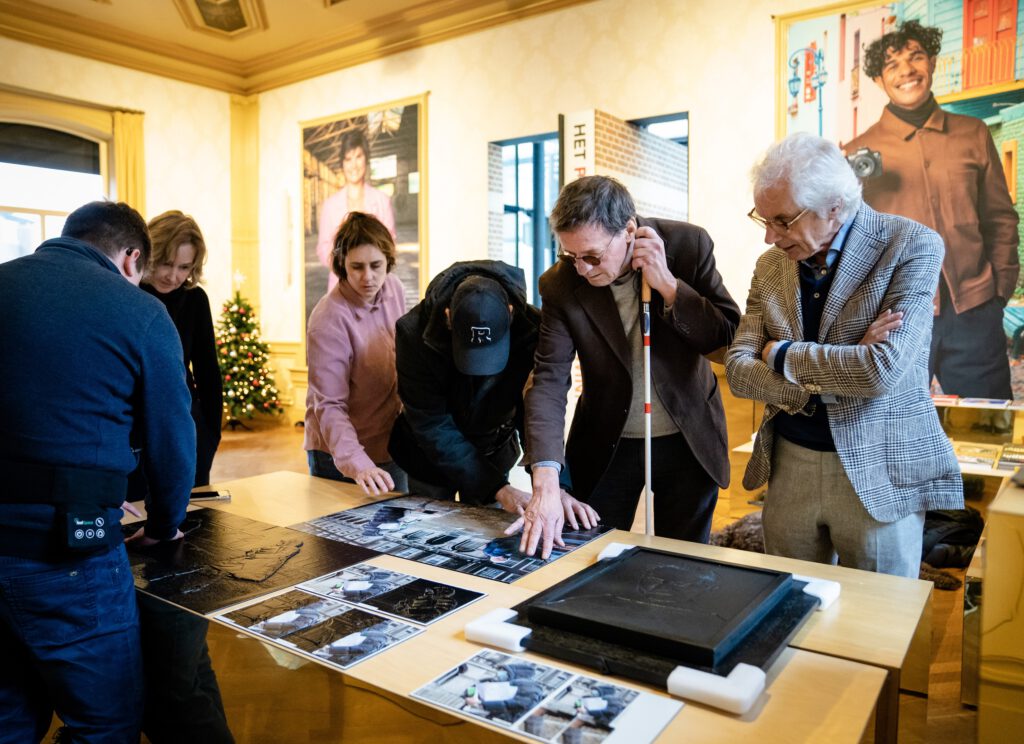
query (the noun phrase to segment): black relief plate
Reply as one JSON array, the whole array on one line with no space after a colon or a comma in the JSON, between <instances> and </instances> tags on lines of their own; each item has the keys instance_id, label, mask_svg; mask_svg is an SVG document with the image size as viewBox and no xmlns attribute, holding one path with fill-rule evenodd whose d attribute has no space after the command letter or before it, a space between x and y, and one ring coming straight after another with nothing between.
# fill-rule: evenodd
<instances>
[{"instance_id":1,"label":"black relief plate","mask_svg":"<svg viewBox=\"0 0 1024 744\"><path fill-rule=\"evenodd\" d=\"M200 614L208 614L371 558L379 553L366 547L337 542L286 528L278 527L213 509L200 509L188 512L181 529L186 533L184 540L161 544L152 549L128 550L137 589ZM124 534L131 534L144 522L123 526Z\"/></svg>"}]
</instances>

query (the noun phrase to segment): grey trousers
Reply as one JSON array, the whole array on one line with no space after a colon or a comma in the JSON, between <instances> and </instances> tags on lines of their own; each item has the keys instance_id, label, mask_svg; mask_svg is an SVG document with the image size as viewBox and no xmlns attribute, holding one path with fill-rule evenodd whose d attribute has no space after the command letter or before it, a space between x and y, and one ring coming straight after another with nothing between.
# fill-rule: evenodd
<instances>
[{"instance_id":1,"label":"grey trousers","mask_svg":"<svg viewBox=\"0 0 1024 744\"><path fill-rule=\"evenodd\" d=\"M836 563L837 558L842 566L913 578L919 575L925 512L917 512L890 523L878 522L866 511L847 476L837 453L810 450L775 436L771 473L763 513L765 548L767 553L822 563Z\"/></svg>"}]
</instances>

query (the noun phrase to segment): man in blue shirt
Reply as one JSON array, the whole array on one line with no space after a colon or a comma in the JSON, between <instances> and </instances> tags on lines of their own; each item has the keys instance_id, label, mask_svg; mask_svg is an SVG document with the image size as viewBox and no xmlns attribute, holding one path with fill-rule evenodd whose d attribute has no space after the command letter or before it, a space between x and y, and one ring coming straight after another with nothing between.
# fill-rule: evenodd
<instances>
[{"instance_id":1,"label":"man in blue shirt","mask_svg":"<svg viewBox=\"0 0 1024 744\"><path fill-rule=\"evenodd\" d=\"M195 437L178 333L160 302L137 289L151 245L145 222L136 211L122 203L92 202L69 214L61 238L45 241L34 254L0 265L0 411L0 464L4 485L0 498L0 742L39 741L45 734L55 709L75 742L137 742L142 716L141 655L133 580L119 526L128 473L136 467L140 448L151 485L145 531L131 538L144 545L178 538L194 476Z\"/></svg>"},{"instance_id":2,"label":"man in blue shirt","mask_svg":"<svg viewBox=\"0 0 1024 744\"><path fill-rule=\"evenodd\" d=\"M743 484L749 490L768 483L763 519L766 552L815 561L911 577L918 576L925 510L962 508L962 483L951 445L940 427L928 390L928 358L933 298L943 258L943 241L934 231L905 218L878 213L862 202L860 183L835 144L807 134L795 134L771 147L753 172L755 208L748 214L764 231L764 241L772 246L757 262L744 315L725 360L728 379L733 394L767 403Z\"/></svg>"}]
</instances>

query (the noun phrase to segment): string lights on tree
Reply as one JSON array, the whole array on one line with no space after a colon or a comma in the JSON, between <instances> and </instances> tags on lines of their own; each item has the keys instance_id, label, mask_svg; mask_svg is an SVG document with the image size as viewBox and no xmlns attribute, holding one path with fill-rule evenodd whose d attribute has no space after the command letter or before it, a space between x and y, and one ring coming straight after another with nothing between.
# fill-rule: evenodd
<instances>
[{"instance_id":1,"label":"string lights on tree","mask_svg":"<svg viewBox=\"0 0 1024 744\"><path fill-rule=\"evenodd\" d=\"M268 365L269 346L261 340L258 320L250 303L236 291L234 297L224 304L221 318L217 324L216 343L224 390L224 409L227 415L227 423L233 428L241 424L241 417L252 419L257 414L279 414L283 412L273 375Z\"/></svg>"}]
</instances>

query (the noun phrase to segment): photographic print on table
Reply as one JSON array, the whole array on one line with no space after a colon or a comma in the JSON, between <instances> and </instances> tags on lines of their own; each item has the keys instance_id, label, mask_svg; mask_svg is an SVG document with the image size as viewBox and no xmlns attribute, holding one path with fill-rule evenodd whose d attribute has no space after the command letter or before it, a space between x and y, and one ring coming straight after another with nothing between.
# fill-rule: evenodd
<instances>
[{"instance_id":1,"label":"photographic print on table","mask_svg":"<svg viewBox=\"0 0 1024 744\"><path fill-rule=\"evenodd\" d=\"M274 526L218 510L201 508L188 512L181 528L185 535L184 539L142 549L128 549L136 589L201 614L210 614L240 603L374 557L376 553L361 546L325 539L288 528ZM132 533L146 522L137 522L121 527L126 534Z\"/></svg>"},{"instance_id":2,"label":"photographic print on table","mask_svg":"<svg viewBox=\"0 0 1024 744\"><path fill-rule=\"evenodd\" d=\"M219 615L220 619L247 630L251 634L301 653L314 656L338 667L345 668L419 633L422 629L410 624L360 609L346 602L294 589Z\"/></svg>"},{"instance_id":3,"label":"photographic print on table","mask_svg":"<svg viewBox=\"0 0 1024 744\"><path fill-rule=\"evenodd\" d=\"M394 271L404 286L408 307L416 304L425 285L426 257L426 95L417 96L301 123L303 158L303 211L304 319L308 318L319 299L338 282L329 269L334 236L349 211L361 211L377 217L391 232L396 244L397 262Z\"/></svg>"},{"instance_id":4,"label":"photographic print on table","mask_svg":"<svg viewBox=\"0 0 1024 744\"><path fill-rule=\"evenodd\" d=\"M574 674L569 671L529 661L488 649L479 653L412 693L412 697L505 728L511 727L534 738L561 744L568 743L643 744L654 740L684 705L681 701Z\"/></svg>"},{"instance_id":5,"label":"photographic print on table","mask_svg":"<svg viewBox=\"0 0 1024 744\"><path fill-rule=\"evenodd\" d=\"M258 628L261 633L265 623L273 619L296 614L308 610L307 615L326 615L326 610L338 603L327 600L323 597L294 589L272 596L260 601L223 614L219 617L244 628Z\"/></svg>"},{"instance_id":6,"label":"photographic print on table","mask_svg":"<svg viewBox=\"0 0 1024 744\"><path fill-rule=\"evenodd\" d=\"M562 687L573 675L568 671L536 663L494 651L481 651L463 663L412 693L413 697L505 727L510 727L534 709L552 693Z\"/></svg>"},{"instance_id":7,"label":"photographic print on table","mask_svg":"<svg viewBox=\"0 0 1024 744\"><path fill-rule=\"evenodd\" d=\"M358 608L347 605L338 613L333 615L322 622L294 632L281 639L283 644L295 647L341 668L347 668L383 650L419 633L422 629L397 620L370 613Z\"/></svg>"},{"instance_id":8,"label":"photographic print on table","mask_svg":"<svg viewBox=\"0 0 1024 744\"><path fill-rule=\"evenodd\" d=\"M355 603L364 602L368 599L413 581L415 577L366 564L359 564L301 584L300 588L314 593Z\"/></svg>"},{"instance_id":9,"label":"photographic print on table","mask_svg":"<svg viewBox=\"0 0 1024 744\"><path fill-rule=\"evenodd\" d=\"M392 590L368 599L363 603L383 613L393 615L418 624L430 624L448 615L485 596L481 593L446 584L424 579L416 579Z\"/></svg>"},{"instance_id":10,"label":"photographic print on table","mask_svg":"<svg viewBox=\"0 0 1024 744\"><path fill-rule=\"evenodd\" d=\"M369 548L375 551L501 582L510 583L548 564L537 555L529 557L519 552L520 536L504 536L504 531L514 520L513 516L497 508L471 506L452 501L442 501L416 496L402 496L358 507L292 526L296 530ZM550 562L610 531L609 527L599 526L590 530L564 531L561 536L567 547L553 549Z\"/></svg>"},{"instance_id":11,"label":"photographic print on table","mask_svg":"<svg viewBox=\"0 0 1024 744\"><path fill-rule=\"evenodd\" d=\"M654 740L684 705L681 701L636 690L605 681L580 676L572 678L569 683L546 702L534 710L515 727L543 741L616 744L640 744Z\"/></svg>"},{"instance_id":12,"label":"photographic print on table","mask_svg":"<svg viewBox=\"0 0 1024 744\"><path fill-rule=\"evenodd\" d=\"M776 133L779 139L795 132L808 132L836 142L846 153L863 184L864 201L876 210L908 217L938 231L947 244L933 342L934 390L948 394L1023 399L1024 387L1024 277L1016 268L1022 249L1017 221L1024 219L1024 199L1017 198L1017 187L1024 173L1018 154L1024 97L1024 3L981 0L919 0L891 3L866 1L832 5L776 16ZM871 44L913 20L922 26L900 51L911 76L886 79L885 68L868 63ZM942 111L918 123L914 116L930 108L929 92ZM987 418L995 428L1008 428L1008 415L992 413ZM946 350L960 345L970 351L959 356ZM931 204L916 195L932 193ZM925 56L910 62L912 51ZM922 90L906 81L929 86ZM889 107L890 100L905 113Z\"/></svg>"}]
</instances>

